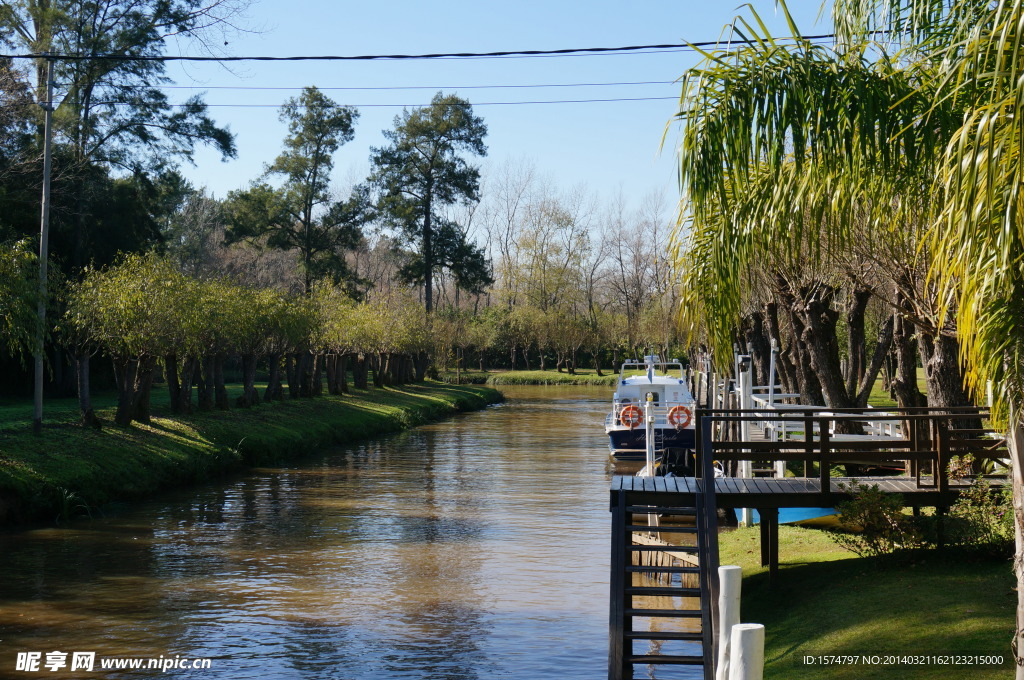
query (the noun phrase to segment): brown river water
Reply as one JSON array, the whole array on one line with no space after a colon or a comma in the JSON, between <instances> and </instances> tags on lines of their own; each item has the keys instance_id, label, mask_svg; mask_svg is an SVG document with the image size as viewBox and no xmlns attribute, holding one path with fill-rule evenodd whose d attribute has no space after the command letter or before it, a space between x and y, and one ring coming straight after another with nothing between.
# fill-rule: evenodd
<instances>
[{"instance_id":1,"label":"brown river water","mask_svg":"<svg viewBox=\"0 0 1024 680\"><path fill-rule=\"evenodd\" d=\"M118 513L78 521L69 526L0 534L0 678L290 678L478 680L600 679L607 673L609 523L608 486L613 469L601 423L609 400L609 388L508 387L508 403L375 441L330 449L283 467L265 468L207 486L170 493ZM100 670L102 658L210 659L209 669ZM17 672L18 653L41 652L39 672ZM74 652L95 652L94 672L69 669ZM67 665L45 668L48 652L67 653Z\"/></svg>"}]
</instances>

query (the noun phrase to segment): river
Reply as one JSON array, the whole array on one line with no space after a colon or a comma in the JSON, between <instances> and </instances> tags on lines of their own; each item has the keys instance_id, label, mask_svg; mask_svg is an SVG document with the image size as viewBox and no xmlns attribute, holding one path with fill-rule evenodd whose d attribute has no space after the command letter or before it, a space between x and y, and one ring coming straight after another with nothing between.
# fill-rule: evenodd
<instances>
[{"instance_id":1,"label":"river","mask_svg":"<svg viewBox=\"0 0 1024 680\"><path fill-rule=\"evenodd\" d=\"M609 538L608 486L612 469L601 424L609 395L608 388L508 387L506 404L374 441L330 449L287 466L260 469L207 486L169 493L114 515L77 521L70 526L0 534L0 677L33 675L13 673L17 652L68 652L68 665L53 672L42 667L37 677L143 677L120 670L68 673L72 652L95 652L97 658L210 659L210 670L169 670L160 677L396 679L596 679L606 675Z\"/></svg>"}]
</instances>

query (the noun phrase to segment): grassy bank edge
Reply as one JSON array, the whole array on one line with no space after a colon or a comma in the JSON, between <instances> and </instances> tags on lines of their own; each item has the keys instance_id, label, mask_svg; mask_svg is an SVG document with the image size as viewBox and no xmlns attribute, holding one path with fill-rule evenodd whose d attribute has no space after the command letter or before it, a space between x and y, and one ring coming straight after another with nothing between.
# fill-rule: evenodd
<instances>
[{"instance_id":1,"label":"grassy bank edge","mask_svg":"<svg viewBox=\"0 0 1024 680\"><path fill-rule=\"evenodd\" d=\"M40 436L6 430L0 434L0 526L14 526L38 521L49 522L94 512L110 503L136 501L167 489L197 483L244 468L290 460L329 445L352 442L421 425L465 411L479 410L502 400L501 393L489 387L430 383L354 392L348 395L300 399L223 412L202 413L186 417L154 417L150 424L119 428L109 425L100 431L84 429L68 421L51 423Z\"/></svg>"},{"instance_id":2,"label":"grassy bank edge","mask_svg":"<svg viewBox=\"0 0 1024 680\"><path fill-rule=\"evenodd\" d=\"M591 372L580 372L576 374L560 373L556 371L506 371L489 375L486 381L488 385L586 385L613 386L617 383L618 373L613 373L602 376L598 376Z\"/></svg>"},{"instance_id":3,"label":"grassy bank edge","mask_svg":"<svg viewBox=\"0 0 1024 680\"><path fill-rule=\"evenodd\" d=\"M760 566L759 527L724 532L719 538L721 564L734 564L743 567L741 621L766 625L765 680L814 680L825 677L841 680L879 680L896 677L912 680L932 678L987 680L1006 677L1013 664L1010 643L1013 634L1016 599L1011 558L993 559L954 550L922 550L861 559L837 546L825 532L807 528L779 526L780 572L777 583L769 583L767 569ZM894 655L919 655L1002 656L1002 665L880 664L829 665L828 669L805 661L806 656L826 655L855 657Z\"/></svg>"}]
</instances>

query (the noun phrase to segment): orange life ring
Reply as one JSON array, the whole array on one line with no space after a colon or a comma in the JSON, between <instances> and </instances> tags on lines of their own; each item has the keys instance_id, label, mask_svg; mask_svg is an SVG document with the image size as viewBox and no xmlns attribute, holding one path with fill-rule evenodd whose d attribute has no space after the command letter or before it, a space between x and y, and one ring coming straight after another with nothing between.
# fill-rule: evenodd
<instances>
[{"instance_id":1,"label":"orange life ring","mask_svg":"<svg viewBox=\"0 0 1024 680\"><path fill-rule=\"evenodd\" d=\"M670 424L678 429L688 427L692 421L692 413L690 409L681 405L677 405L668 410L667 419Z\"/></svg>"},{"instance_id":2,"label":"orange life ring","mask_svg":"<svg viewBox=\"0 0 1024 680\"><path fill-rule=\"evenodd\" d=\"M623 407L619 416L620 422L632 429L643 423L643 415L641 409L635 405L630 404Z\"/></svg>"}]
</instances>

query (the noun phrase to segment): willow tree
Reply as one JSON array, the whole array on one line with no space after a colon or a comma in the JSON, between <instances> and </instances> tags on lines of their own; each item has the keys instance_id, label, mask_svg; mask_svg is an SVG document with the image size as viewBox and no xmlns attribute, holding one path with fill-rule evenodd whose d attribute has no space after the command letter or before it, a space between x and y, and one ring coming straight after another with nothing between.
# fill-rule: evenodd
<instances>
[{"instance_id":1,"label":"willow tree","mask_svg":"<svg viewBox=\"0 0 1024 680\"><path fill-rule=\"evenodd\" d=\"M677 261L686 269L684 308L698 313L690 318L705 325L718 352L727 354L744 299L744 283L752 268L774 258L801 258L802 264L830 262L847 269L856 296L869 291L892 307L898 321L912 322L919 338L933 404L965 404L954 328L941 317L937 292L907 272L905 257L920 258L927 225L927 205L936 193L932 183L940 150L958 119L955 102L939 101L920 84L931 82L937 60L888 55L887 46L852 38L831 47L804 40L776 41L760 27L740 21L735 28L751 38L751 43L728 51L707 54L703 63L686 74L679 118L684 123L680 176L687 201L674 237ZM809 313L798 333L807 336L808 350L830 404L855 405L865 394L860 383L842 388L828 329L813 329L819 298L796 295L790 300ZM858 275L857 260L868 261L889 279L884 288ZM927 111L932 124L915 125ZM857 250L866 241L886 246ZM690 246L700 250L701 257L685 255ZM857 365L869 368L866 357Z\"/></svg>"},{"instance_id":2,"label":"willow tree","mask_svg":"<svg viewBox=\"0 0 1024 680\"><path fill-rule=\"evenodd\" d=\"M902 224L923 225L921 244L928 254L931 274L924 285L931 290L940 321L955 320L968 384L977 392L991 380L995 394L994 417L1006 427L1012 463L1017 546L1018 611L1013 647L1017 660L1016 678L1024 679L1024 488L1024 226L1019 215L1024 169L1021 81L1024 77L1024 0L836 0L834 6L840 51L821 60L801 58L820 49L803 42L786 47L760 36L747 55L709 55L705 67L689 75L682 118L699 133L688 132L682 154L682 179L692 207L693 241L709 259L691 273L691 296L700 290L734 305L720 310L706 301L705 315L719 340L728 312L736 309L734 289L757 246L770 245L773 219L789 214L843 204L842 195L862 194L871 225L893 229ZM798 171L789 183L777 182L760 222L736 200L752 170L774 174L791 158ZM846 242L854 235L841 211L829 229L820 231L827 241ZM795 68L754 70L758 60L790 62ZM887 45L867 41L874 31L885 31ZM743 255L738 263L729 259L730 247ZM711 287L716 274L721 276L720 291ZM896 58L887 57L892 46L900 49ZM786 233L774 233L785 244Z\"/></svg>"},{"instance_id":3,"label":"willow tree","mask_svg":"<svg viewBox=\"0 0 1024 680\"><path fill-rule=\"evenodd\" d=\"M1019 115L1024 103L1019 83L1024 79L1024 0L1001 0L960 49L950 47L946 73L950 96L967 99L965 121L946 146L940 181L945 191L942 212L934 230L934 250L944 254L933 270L949 312L956 315L961 332L968 380L980 391L990 380L994 390L994 415L1006 428L1012 466L1016 545L1015 573L1017 580L1018 602L1013 648L1016 658L1016 679L1024 679L1024 434L1024 218L1019 210L1024 201L1024 123Z\"/></svg>"},{"instance_id":4,"label":"willow tree","mask_svg":"<svg viewBox=\"0 0 1024 680\"><path fill-rule=\"evenodd\" d=\"M1005 427L1011 461L1016 547L1014 567L1019 594L1013 643L1017 680L1024 680L1024 387L1024 220L1020 213L1024 192L1024 122L1018 114L1024 104L1020 83L1024 77L1024 0L839 0L835 11L845 11L850 20L838 26L842 34L854 37L882 29L897 38L916 40L925 45L931 59L940 64L932 109L926 112L917 128L935 128L931 112L952 101L964 114L943 147L936 175L940 191L939 213L932 227L930 246L937 256L933 262L931 280L937 284L943 311L957 320L967 381L979 392L992 384L994 420Z\"/></svg>"}]
</instances>

